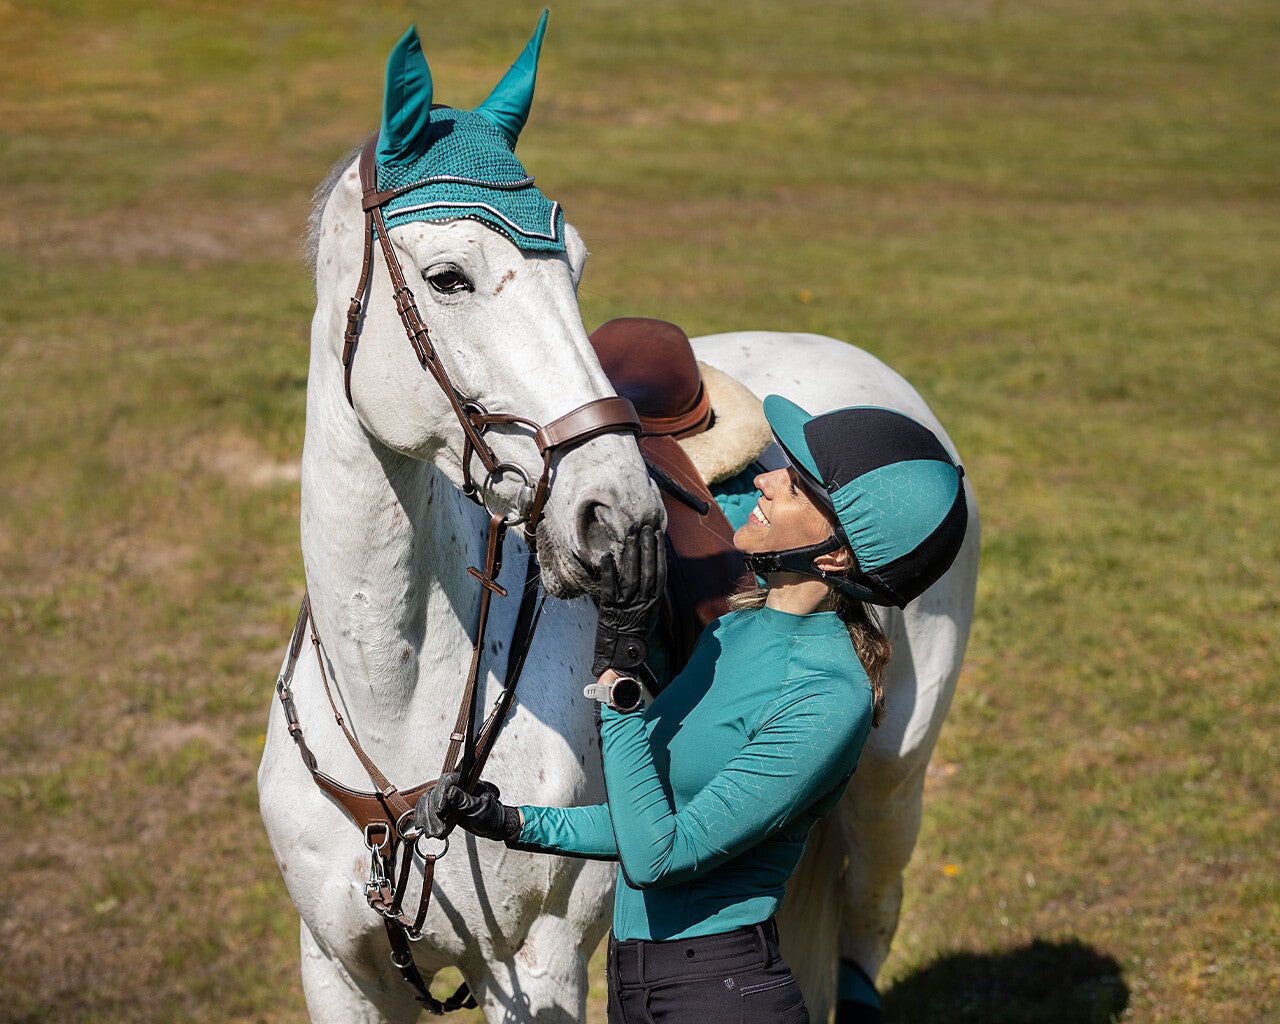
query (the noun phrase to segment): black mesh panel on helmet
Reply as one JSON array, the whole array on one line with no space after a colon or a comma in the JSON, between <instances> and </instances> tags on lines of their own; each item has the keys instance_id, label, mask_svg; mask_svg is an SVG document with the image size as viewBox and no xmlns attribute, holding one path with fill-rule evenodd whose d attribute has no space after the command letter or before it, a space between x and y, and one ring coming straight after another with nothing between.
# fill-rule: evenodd
<instances>
[{"instance_id":1,"label":"black mesh panel on helmet","mask_svg":"<svg viewBox=\"0 0 1280 1024\"><path fill-rule=\"evenodd\" d=\"M804 426L805 441L824 477L823 484L833 491L868 472L897 462L917 460L934 460L952 463L950 456L933 433L910 418L890 410L877 408L851 408L810 419ZM858 437L856 445L848 442L851 435Z\"/></svg>"}]
</instances>

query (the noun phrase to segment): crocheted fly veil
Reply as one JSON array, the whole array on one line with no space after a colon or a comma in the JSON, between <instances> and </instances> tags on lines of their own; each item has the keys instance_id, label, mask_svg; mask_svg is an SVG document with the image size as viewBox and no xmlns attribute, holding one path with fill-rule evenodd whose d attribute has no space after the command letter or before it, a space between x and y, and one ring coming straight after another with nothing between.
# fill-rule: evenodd
<instances>
[{"instance_id":1,"label":"crocheted fly veil","mask_svg":"<svg viewBox=\"0 0 1280 1024\"><path fill-rule=\"evenodd\" d=\"M545 10L532 39L485 102L472 111L432 106L432 79L415 27L409 29L392 50L387 65L383 115L377 151L378 186L383 191L411 187L388 202L383 213L388 228L414 221L473 218L506 235L523 251L564 252L563 212L558 204L545 198L513 152L530 110L536 80L537 62L547 21Z\"/></svg>"}]
</instances>

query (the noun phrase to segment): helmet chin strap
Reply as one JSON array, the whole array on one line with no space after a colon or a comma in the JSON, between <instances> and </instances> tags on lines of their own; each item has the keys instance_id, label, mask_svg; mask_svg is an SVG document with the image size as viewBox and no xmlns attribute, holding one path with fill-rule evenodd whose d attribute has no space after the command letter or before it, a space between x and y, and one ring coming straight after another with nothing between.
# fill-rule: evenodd
<instances>
[{"instance_id":1,"label":"helmet chin strap","mask_svg":"<svg viewBox=\"0 0 1280 1024\"><path fill-rule=\"evenodd\" d=\"M814 565L814 560L817 556L834 552L844 545L833 533L823 542L776 552L747 553L743 558L748 569L759 575L781 572L790 572L818 578L833 583L839 578Z\"/></svg>"},{"instance_id":2,"label":"helmet chin strap","mask_svg":"<svg viewBox=\"0 0 1280 1024\"><path fill-rule=\"evenodd\" d=\"M857 579L851 579L847 574L829 572L818 567L814 562L814 558L839 550L846 543L833 534L824 541L814 544L781 551L744 554L744 561L748 570L762 576L772 573L789 572L819 579L859 600L877 604L902 605L897 595L860 572Z\"/></svg>"}]
</instances>

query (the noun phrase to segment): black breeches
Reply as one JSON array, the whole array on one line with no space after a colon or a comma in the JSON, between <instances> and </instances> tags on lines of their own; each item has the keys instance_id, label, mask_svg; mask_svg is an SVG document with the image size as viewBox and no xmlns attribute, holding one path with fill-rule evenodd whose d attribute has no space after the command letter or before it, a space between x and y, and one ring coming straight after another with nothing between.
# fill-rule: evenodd
<instances>
[{"instance_id":1,"label":"black breeches","mask_svg":"<svg viewBox=\"0 0 1280 1024\"><path fill-rule=\"evenodd\" d=\"M801 991L778 949L776 927L772 919L761 924L715 935L672 941L617 940L610 934L608 950L608 1024L779 1024L808 1024L809 1018Z\"/></svg>"}]
</instances>

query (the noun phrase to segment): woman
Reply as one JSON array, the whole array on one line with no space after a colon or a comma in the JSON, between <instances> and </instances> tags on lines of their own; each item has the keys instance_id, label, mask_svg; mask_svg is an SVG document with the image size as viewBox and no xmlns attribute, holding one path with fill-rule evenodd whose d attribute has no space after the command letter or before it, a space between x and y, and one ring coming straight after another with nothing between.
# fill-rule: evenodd
<instances>
[{"instance_id":1,"label":"woman","mask_svg":"<svg viewBox=\"0 0 1280 1024\"><path fill-rule=\"evenodd\" d=\"M522 849L618 860L620 872L608 958L609 1022L808 1021L804 1000L778 949L773 918L811 827L837 804L855 768L869 730L882 716L880 680L890 647L862 602L903 606L946 572L960 547L968 520L961 471L932 433L903 414L858 406L813 418L786 399L771 395L763 405L771 427L791 465L756 478L761 497L733 540L767 587L706 628L682 673L641 714L620 709L613 687L643 661L645 628L660 589L663 545L651 532L628 538L621 567L605 566L595 666L601 695L601 743L608 802L575 808L509 807L483 782L471 796L446 777L419 805L419 824L437 834L451 821L472 832Z\"/></svg>"}]
</instances>

